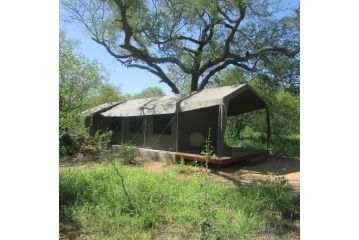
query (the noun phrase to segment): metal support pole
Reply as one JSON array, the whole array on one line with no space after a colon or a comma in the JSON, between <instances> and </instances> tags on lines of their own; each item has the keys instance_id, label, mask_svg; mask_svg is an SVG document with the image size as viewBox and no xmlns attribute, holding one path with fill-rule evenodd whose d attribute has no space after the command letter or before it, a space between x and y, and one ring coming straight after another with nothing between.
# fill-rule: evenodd
<instances>
[{"instance_id":1,"label":"metal support pole","mask_svg":"<svg viewBox=\"0 0 359 240\"><path fill-rule=\"evenodd\" d=\"M122 124L121 139L121 144L125 143L124 142L124 138L125 124L124 125L125 121L125 119L123 116L122 120Z\"/></svg>"},{"instance_id":2,"label":"metal support pole","mask_svg":"<svg viewBox=\"0 0 359 240\"><path fill-rule=\"evenodd\" d=\"M270 123L270 116L268 106L266 108L266 115L267 131L267 151L269 151L270 139L271 132Z\"/></svg>"},{"instance_id":3,"label":"metal support pole","mask_svg":"<svg viewBox=\"0 0 359 240\"><path fill-rule=\"evenodd\" d=\"M217 156L221 156L222 154L223 149L222 132L222 120L223 110L222 105L219 105L218 114L218 123L217 140Z\"/></svg>"},{"instance_id":4,"label":"metal support pole","mask_svg":"<svg viewBox=\"0 0 359 240\"><path fill-rule=\"evenodd\" d=\"M144 116L143 131L143 136L144 134L143 138L144 136L143 141L143 147L147 146L145 145L146 141L146 139L147 123L146 125L147 121L147 117L145 116Z\"/></svg>"},{"instance_id":5,"label":"metal support pole","mask_svg":"<svg viewBox=\"0 0 359 240\"><path fill-rule=\"evenodd\" d=\"M176 146L175 147L177 153L178 151L178 112L176 112Z\"/></svg>"},{"instance_id":6,"label":"metal support pole","mask_svg":"<svg viewBox=\"0 0 359 240\"><path fill-rule=\"evenodd\" d=\"M224 143L224 135L226 126L227 116L227 110L225 105L219 105L218 119L218 123L217 140L217 156L219 156L219 157L223 155Z\"/></svg>"}]
</instances>

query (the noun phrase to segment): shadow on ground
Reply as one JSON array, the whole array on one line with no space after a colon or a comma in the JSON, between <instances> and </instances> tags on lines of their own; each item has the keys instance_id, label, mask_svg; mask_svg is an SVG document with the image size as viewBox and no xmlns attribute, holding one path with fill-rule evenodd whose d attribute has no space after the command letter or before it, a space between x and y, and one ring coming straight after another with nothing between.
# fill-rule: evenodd
<instances>
[{"instance_id":1,"label":"shadow on ground","mask_svg":"<svg viewBox=\"0 0 359 240\"><path fill-rule=\"evenodd\" d=\"M251 166L245 166L238 164L232 164L224 165L219 168L215 165L210 165L211 173L212 173L235 183L249 184L264 179L270 175L283 176L287 179L289 185L294 191L299 192L300 188L300 157L291 157L287 156L273 155L268 158L265 162L257 165Z\"/></svg>"},{"instance_id":2,"label":"shadow on ground","mask_svg":"<svg viewBox=\"0 0 359 240\"><path fill-rule=\"evenodd\" d=\"M246 169L255 172L266 174L270 172L277 174L283 175L293 173L300 172L300 166L299 157L277 156L273 156L269 157L265 162L257 165L251 166L245 166L238 164L230 164L221 166L219 170L226 173L233 174L237 173L238 171L242 169ZM211 168L215 169L218 166L212 165Z\"/></svg>"}]
</instances>

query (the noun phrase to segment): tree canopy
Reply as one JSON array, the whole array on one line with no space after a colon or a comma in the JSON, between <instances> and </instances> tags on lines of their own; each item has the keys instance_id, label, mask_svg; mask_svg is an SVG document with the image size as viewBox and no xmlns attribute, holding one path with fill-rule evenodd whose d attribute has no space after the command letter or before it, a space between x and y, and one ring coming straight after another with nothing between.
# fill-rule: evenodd
<instances>
[{"instance_id":1,"label":"tree canopy","mask_svg":"<svg viewBox=\"0 0 359 240\"><path fill-rule=\"evenodd\" d=\"M126 95L127 99L138 99L145 98L160 97L165 95L161 88L157 87L149 87L136 94L130 95Z\"/></svg>"},{"instance_id":2,"label":"tree canopy","mask_svg":"<svg viewBox=\"0 0 359 240\"><path fill-rule=\"evenodd\" d=\"M259 76L272 84L287 87L298 87L299 81L299 9L285 9L280 1L254 0L138 0L63 0L63 6L70 14L69 19L79 21L86 29L94 41L101 45L116 59L126 67L144 69L156 75L171 88L174 93L180 93L176 80L169 75L174 70L180 73L186 81L190 81L190 91L200 90L206 87L220 71L230 66L236 67L248 73Z\"/></svg>"},{"instance_id":3,"label":"tree canopy","mask_svg":"<svg viewBox=\"0 0 359 240\"><path fill-rule=\"evenodd\" d=\"M108 74L105 68L99 64L97 60L86 59L78 50L78 42L74 40L67 38L65 31L60 31L59 62L59 103L60 113L66 112L77 111L77 112L85 110L85 109L105 102L117 100L120 96L120 91L116 88L108 83Z\"/></svg>"},{"instance_id":4,"label":"tree canopy","mask_svg":"<svg viewBox=\"0 0 359 240\"><path fill-rule=\"evenodd\" d=\"M65 31L60 31L59 62L59 104L60 126L60 146L62 150L68 153L74 149L78 149L88 132L85 128L80 112L102 103L117 100L121 97L119 89L116 88L108 83L107 72L96 60L91 60L84 57L78 50L78 42L74 40L67 38ZM68 148L63 148L68 145Z\"/></svg>"}]
</instances>

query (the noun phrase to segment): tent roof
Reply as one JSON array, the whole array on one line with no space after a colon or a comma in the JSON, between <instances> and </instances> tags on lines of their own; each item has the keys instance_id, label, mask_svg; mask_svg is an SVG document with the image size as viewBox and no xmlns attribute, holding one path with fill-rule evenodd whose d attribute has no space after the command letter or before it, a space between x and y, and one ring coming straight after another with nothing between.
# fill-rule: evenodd
<instances>
[{"instance_id":1,"label":"tent roof","mask_svg":"<svg viewBox=\"0 0 359 240\"><path fill-rule=\"evenodd\" d=\"M226 104L232 99L244 92L254 92L248 84L243 84L239 85L229 86L224 87L207 89L186 94L178 94L160 97L149 98L125 101L111 107L106 111L104 111L100 114L107 117L114 117L135 116L148 115L171 114L177 112L182 112L219 105ZM256 94L255 97L262 101ZM264 101L262 106L265 107Z\"/></svg>"},{"instance_id":2,"label":"tent roof","mask_svg":"<svg viewBox=\"0 0 359 240\"><path fill-rule=\"evenodd\" d=\"M85 117L87 117L97 114L95 113L100 113L101 111L105 111L112 108L113 107L125 101L123 100L121 101L111 102L105 103L89 109L85 111L81 112L81 115Z\"/></svg>"}]
</instances>

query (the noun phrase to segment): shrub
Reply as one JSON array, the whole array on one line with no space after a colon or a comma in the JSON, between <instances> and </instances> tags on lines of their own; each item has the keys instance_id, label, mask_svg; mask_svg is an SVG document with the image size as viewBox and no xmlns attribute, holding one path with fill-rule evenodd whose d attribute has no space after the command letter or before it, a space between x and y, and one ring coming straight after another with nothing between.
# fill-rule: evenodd
<instances>
[{"instance_id":1,"label":"shrub","mask_svg":"<svg viewBox=\"0 0 359 240\"><path fill-rule=\"evenodd\" d=\"M110 130L106 131L98 131L94 134L93 139L95 145L98 150L101 151L106 150L109 145L109 144L111 141L112 135L112 131Z\"/></svg>"},{"instance_id":2,"label":"shrub","mask_svg":"<svg viewBox=\"0 0 359 240\"><path fill-rule=\"evenodd\" d=\"M62 156L67 155L71 155L80 149L81 146L84 142L89 137L88 130L84 124L84 119L76 113L70 112L72 113L60 113L60 122L59 135L60 155Z\"/></svg>"},{"instance_id":3,"label":"shrub","mask_svg":"<svg viewBox=\"0 0 359 240\"><path fill-rule=\"evenodd\" d=\"M59 150L59 152L60 156L64 156L71 155L75 153L75 149L72 146L68 145L60 145Z\"/></svg>"},{"instance_id":4,"label":"shrub","mask_svg":"<svg viewBox=\"0 0 359 240\"><path fill-rule=\"evenodd\" d=\"M124 164L130 164L134 163L135 158L140 155L139 154L138 151L133 144L129 143L125 143L121 145L120 144L118 151L118 160Z\"/></svg>"}]
</instances>

